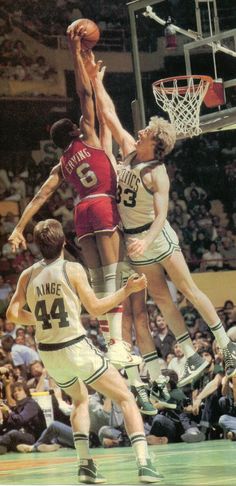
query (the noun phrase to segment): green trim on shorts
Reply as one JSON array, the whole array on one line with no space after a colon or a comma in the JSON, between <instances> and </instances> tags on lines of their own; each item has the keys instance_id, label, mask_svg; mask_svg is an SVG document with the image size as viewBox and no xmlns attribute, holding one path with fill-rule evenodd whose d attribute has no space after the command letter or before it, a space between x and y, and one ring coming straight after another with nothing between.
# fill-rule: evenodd
<instances>
[{"instance_id":1,"label":"green trim on shorts","mask_svg":"<svg viewBox=\"0 0 236 486\"><path fill-rule=\"evenodd\" d=\"M102 365L95 373L88 378L83 380L85 384L90 384L95 381L101 376L102 376L107 369L109 364L109 362L107 358L105 358L101 351L98 350L86 336L85 339L85 340L87 343L95 353L101 357L102 359L103 364Z\"/></svg>"},{"instance_id":2,"label":"green trim on shorts","mask_svg":"<svg viewBox=\"0 0 236 486\"><path fill-rule=\"evenodd\" d=\"M67 388L71 386L77 382L79 378L77 377L75 377L73 378L67 382L63 383L59 383L59 382L55 380L55 381L60 388Z\"/></svg>"},{"instance_id":3,"label":"green trim on shorts","mask_svg":"<svg viewBox=\"0 0 236 486\"><path fill-rule=\"evenodd\" d=\"M83 380L85 384L90 384L99 379L105 372L108 368L109 362L104 356L103 359L103 364L100 369L95 372L90 378Z\"/></svg>"},{"instance_id":4,"label":"green trim on shorts","mask_svg":"<svg viewBox=\"0 0 236 486\"><path fill-rule=\"evenodd\" d=\"M167 231L163 228L162 233L167 242L168 242L169 246L168 250L163 253L157 257L151 259L139 261L134 261L130 259L131 264L134 266L142 266L149 265L153 263L158 263L174 253L174 251L181 251L181 250L180 246L172 241Z\"/></svg>"},{"instance_id":5,"label":"green trim on shorts","mask_svg":"<svg viewBox=\"0 0 236 486\"><path fill-rule=\"evenodd\" d=\"M166 258L174 253L174 251L181 251L180 247L177 245L173 245L169 251L154 259L145 260L141 261L136 261L130 260L131 264L134 266L142 266L149 265L154 263L158 263L162 261Z\"/></svg>"}]
</instances>

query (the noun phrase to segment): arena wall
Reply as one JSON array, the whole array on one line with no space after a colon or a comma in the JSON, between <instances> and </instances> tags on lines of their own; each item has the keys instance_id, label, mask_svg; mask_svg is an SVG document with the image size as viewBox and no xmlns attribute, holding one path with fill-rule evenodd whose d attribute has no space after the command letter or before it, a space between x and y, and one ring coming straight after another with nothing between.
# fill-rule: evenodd
<instances>
[{"instance_id":1,"label":"arena wall","mask_svg":"<svg viewBox=\"0 0 236 486\"><path fill-rule=\"evenodd\" d=\"M213 272L197 273L193 273L192 276L195 282L200 288L204 292L206 293L208 297L212 300L213 304L218 308L222 307L226 300L232 300L235 304L236 298L236 271L223 271L221 272Z\"/></svg>"}]
</instances>

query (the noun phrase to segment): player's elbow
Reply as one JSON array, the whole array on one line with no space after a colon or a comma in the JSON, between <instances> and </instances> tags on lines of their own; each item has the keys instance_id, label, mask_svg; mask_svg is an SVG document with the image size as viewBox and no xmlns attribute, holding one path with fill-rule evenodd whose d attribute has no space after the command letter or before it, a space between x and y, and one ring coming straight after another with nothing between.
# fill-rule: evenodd
<instances>
[{"instance_id":1,"label":"player's elbow","mask_svg":"<svg viewBox=\"0 0 236 486\"><path fill-rule=\"evenodd\" d=\"M9 306L6 312L6 317L7 321L13 322L13 323L17 321L17 319L16 312L15 314L10 306Z\"/></svg>"},{"instance_id":2,"label":"player's elbow","mask_svg":"<svg viewBox=\"0 0 236 486\"><path fill-rule=\"evenodd\" d=\"M87 310L90 315L95 318L96 318L100 315L103 314L103 309L101 309L101 306L99 302L99 299L95 299L97 300L95 301L88 306L87 305Z\"/></svg>"}]
</instances>

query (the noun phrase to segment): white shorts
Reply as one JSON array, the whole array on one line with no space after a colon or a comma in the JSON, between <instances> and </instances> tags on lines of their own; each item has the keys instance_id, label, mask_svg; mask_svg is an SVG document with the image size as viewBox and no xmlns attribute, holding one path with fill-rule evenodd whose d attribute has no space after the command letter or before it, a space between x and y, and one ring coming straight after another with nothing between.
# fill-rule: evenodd
<instances>
[{"instance_id":1,"label":"white shorts","mask_svg":"<svg viewBox=\"0 0 236 486\"><path fill-rule=\"evenodd\" d=\"M86 336L82 340L74 344L52 351L45 351L39 350L40 356L49 374L55 381L59 387L65 389L75 383L80 378L85 384L91 384L101 377L107 369L109 364L108 360L92 343Z\"/></svg>"},{"instance_id":2,"label":"white shorts","mask_svg":"<svg viewBox=\"0 0 236 486\"><path fill-rule=\"evenodd\" d=\"M167 219L161 231L161 232L158 236L149 247L146 251L144 255L141 255L129 260L132 265L135 266L147 265L160 262L171 255L175 251L181 251L179 244L179 240L177 234L170 225ZM127 243L129 238L143 239L149 230L147 230L140 233L132 234L124 233L125 242Z\"/></svg>"}]
</instances>

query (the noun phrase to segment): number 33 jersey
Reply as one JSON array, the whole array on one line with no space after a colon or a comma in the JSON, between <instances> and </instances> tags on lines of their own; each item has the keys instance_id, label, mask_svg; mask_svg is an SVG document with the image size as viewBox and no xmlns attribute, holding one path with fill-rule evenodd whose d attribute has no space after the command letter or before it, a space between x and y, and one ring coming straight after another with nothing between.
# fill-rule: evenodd
<instances>
[{"instance_id":1,"label":"number 33 jersey","mask_svg":"<svg viewBox=\"0 0 236 486\"><path fill-rule=\"evenodd\" d=\"M77 294L70 284L66 271L66 260L59 258L53 262L46 264L43 260L33 265L30 279L27 287L26 298L28 304L31 311L34 315L37 322L36 327L36 339L37 343L64 343L85 334L85 331L82 325L80 317L81 309L81 304Z\"/></svg>"},{"instance_id":2,"label":"number 33 jersey","mask_svg":"<svg viewBox=\"0 0 236 486\"><path fill-rule=\"evenodd\" d=\"M88 145L82 141L75 139L64 152L60 160L61 164L62 173L65 180L74 187L78 196L78 202L89 195L102 194L110 195L115 197L116 193L116 174L110 160L102 149L96 148Z\"/></svg>"},{"instance_id":3,"label":"number 33 jersey","mask_svg":"<svg viewBox=\"0 0 236 486\"><path fill-rule=\"evenodd\" d=\"M133 152L126 157L124 166L123 164L118 166L118 176L117 199L119 213L124 227L126 229L130 229L142 226L154 221L155 217L153 202L153 194L143 183L141 174L143 169L147 167L147 163L140 163L132 167L132 160L135 156L137 152Z\"/></svg>"}]
</instances>

